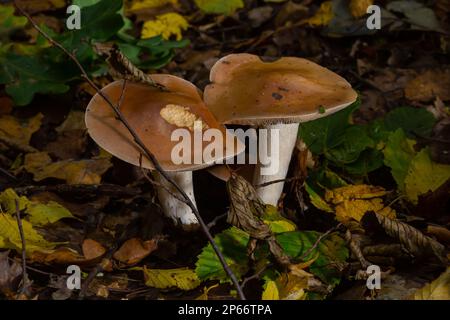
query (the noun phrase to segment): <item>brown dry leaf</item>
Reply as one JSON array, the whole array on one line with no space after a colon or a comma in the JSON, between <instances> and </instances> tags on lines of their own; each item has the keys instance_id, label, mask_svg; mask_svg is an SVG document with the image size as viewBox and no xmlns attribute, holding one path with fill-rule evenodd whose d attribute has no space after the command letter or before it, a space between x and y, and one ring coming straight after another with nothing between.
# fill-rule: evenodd
<instances>
[{"instance_id":1,"label":"brown dry leaf","mask_svg":"<svg viewBox=\"0 0 450 320\"><path fill-rule=\"evenodd\" d=\"M33 133L39 130L43 116L41 112L33 117L25 120L18 119L14 117L9 115L5 115L0 117L0 138L4 138L14 142L19 145L23 145L27 146Z\"/></svg>"},{"instance_id":2,"label":"brown dry leaf","mask_svg":"<svg viewBox=\"0 0 450 320\"><path fill-rule=\"evenodd\" d=\"M144 241L138 238L133 238L126 241L120 248L120 249L115 252L113 257L117 260L129 266L134 265L138 263L157 249L158 245L156 240L150 240Z\"/></svg>"},{"instance_id":3,"label":"brown dry leaf","mask_svg":"<svg viewBox=\"0 0 450 320\"><path fill-rule=\"evenodd\" d=\"M375 219L383 228L387 234L391 237L399 240L406 250L415 256L426 256L432 254L438 258L444 264L448 263L448 260L446 256L446 248L441 244L435 240L425 235L417 229L403 222L396 220L394 220L380 214L371 211L364 216L364 220L368 219L368 221Z\"/></svg>"},{"instance_id":4,"label":"brown dry leaf","mask_svg":"<svg viewBox=\"0 0 450 320\"><path fill-rule=\"evenodd\" d=\"M51 142L45 146L44 150L51 154L59 159L65 160L70 159L77 159L82 155L85 150L86 146L86 132L83 130L71 130L59 133L56 141Z\"/></svg>"},{"instance_id":5,"label":"brown dry leaf","mask_svg":"<svg viewBox=\"0 0 450 320\"><path fill-rule=\"evenodd\" d=\"M82 248L83 254L86 259L89 260L95 259L103 255L106 251L106 250L103 245L102 245L96 241L91 239L87 239L83 241Z\"/></svg>"},{"instance_id":6,"label":"brown dry leaf","mask_svg":"<svg viewBox=\"0 0 450 320\"><path fill-rule=\"evenodd\" d=\"M74 161L72 160L66 160L57 162L53 162L46 152L30 153L26 155L24 161L24 168L29 172L33 174L35 181L40 181L47 178L55 178L64 180L69 184L99 184L101 181L101 177L112 165L109 159L103 158L98 158Z\"/></svg>"},{"instance_id":7,"label":"brown dry leaf","mask_svg":"<svg viewBox=\"0 0 450 320\"><path fill-rule=\"evenodd\" d=\"M446 271L440 276L436 279L415 292L412 297L413 300L450 300L450 267L447 267Z\"/></svg>"},{"instance_id":8,"label":"brown dry leaf","mask_svg":"<svg viewBox=\"0 0 450 320\"><path fill-rule=\"evenodd\" d=\"M405 88L405 96L410 100L427 102L433 100L438 96L442 101L446 101L450 100L450 69L446 69L444 70L429 70L419 75L408 83Z\"/></svg>"},{"instance_id":9,"label":"brown dry leaf","mask_svg":"<svg viewBox=\"0 0 450 320\"><path fill-rule=\"evenodd\" d=\"M31 14L32 14L45 11L54 10L60 9L66 7L67 5L65 0L17 0L19 6L27 12Z\"/></svg>"},{"instance_id":10,"label":"brown dry leaf","mask_svg":"<svg viewBox=\"0 0 450 320\"><path fill-rule=\"evenodd\" d=\"M86 262L85 258L79 254L79 253L72 249L63 247L64 248L60 248L50 251L44 252L40 251L36 251L32 253L29 257L30 261L34 262L48 265L59 264L65 265L74 264L78 264Z\"/></svg>"},{"instance_id":11,"label":"brown dry leaf","mask_svg":"<svg viewBox=\"0 0 450 320\"><path fill-rule=\"evenodd\" d=\"M4 252L0 252L0 292L7 296L15 294L15 289L14 291L13 285L18 278L22 273L22 267L18 262L14 261L10 262L8 258L10 251L6 251Z\"/></svg>"}]
</instances>

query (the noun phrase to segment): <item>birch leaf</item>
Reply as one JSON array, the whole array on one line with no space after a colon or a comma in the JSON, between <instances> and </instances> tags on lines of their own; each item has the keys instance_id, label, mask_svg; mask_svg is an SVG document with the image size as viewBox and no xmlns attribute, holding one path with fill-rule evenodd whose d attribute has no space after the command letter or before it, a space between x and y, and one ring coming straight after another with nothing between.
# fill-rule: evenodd
<instances>
[{"instance_id":1,"label":"birch leaf","mask_svg":"<svg viewBox=\"0 0 450 320\"><path fill-rule=\"evenodd\" d=\"M162 269L148 269L144 267L143 269L146 283L147 286L163 289L176 287L185 291L194 289L200 285L200 281L196 273L192 270L187 268L169 269L166 270Z\"/></svg>"}]
</instances>

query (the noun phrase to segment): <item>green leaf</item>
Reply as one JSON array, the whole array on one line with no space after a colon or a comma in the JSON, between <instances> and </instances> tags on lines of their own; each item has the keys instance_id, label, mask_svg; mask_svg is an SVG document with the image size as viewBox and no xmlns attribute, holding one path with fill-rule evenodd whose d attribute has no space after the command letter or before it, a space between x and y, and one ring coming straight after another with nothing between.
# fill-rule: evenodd
<instances>
[{"instance_id":1,"label":"green leaf","mask_svg":"<svg viewBox=\"0 0 450 320\"><path fill-rule=\"evenodd\" d=\"M262 218L263 218L264 223L268 224L270 228L273 233L280 233L292 231L296 231L297 227L294 222L290 220L285 218L278 212L277 208L271 205L266 205L266 210Z\"/></svg>"},{"instance_id":2,"label":"green leaf","mask_svg":"<svg viewBox=\"0 0 450 320\"><path fill-rule=\"evenodd\" d=\"M0 5L0 39L4 36L8 34L10 32L15 29L24 27L27 23L27 21L26 17L19 17L14 15L14 10L15 12L14 6L10 5Z\"/></svg>"},{"instance_id":3,"label":"green leaf","mask_svg":"<svg viewBox=\"0 0 450 320\"><path fill-rule=\"evenodd\" d=\"M318 193L306 183L305 185L305 189L307 192L310 198L311 203L317 208L320 210L331 213L334 212L334 211Z\"/></svg>"},{"instance_id":4,"label":"green leaf","mask_svg":"<svg viewBox=\"0 0 450 320\"><path fill-rule=\"evenodd\" d=\"M387 130L394 131L400 128L404 130L407 135L414 137L414 133L421 136L429 136L436 121L434 117L431 113L424 109L413 108L409 107L401 107L392 110L386 115L385 120L385 125Z\"/></svg>"},{"instance_id":5,"label":"green leaf","mask_svg":"<svg viewBox=\"0 0 450 320\"><path fill-rule=\"evenodd\" d=\"M242 0L194 0L197 6L204 12L210 14L218 14L231 15L236 10L244 7L244 4Z\"/></svg>"},{"instance_id":6,"label":"green leaf","mask_svg":"<svg viewBox=\"0 0 450 320\"><path fill-rule=\"evenodd\" d=\"M319 155L325 153L329 150L336 147L345 141L345 133L350 124L349 120L351 115L360 105L360 100L358 99L354 104L334 114L321 118L317 120L305 123L300 125L299 135L304 141L312 153Z\"/></svg>"},{"instance_id":7,"label":"green leaf","mask_svg":"<svg viewBox=\"0 0 450 320\"><path fill-rule=\"evenodd\" d=\"M45 93L58 94L63 93L69 90L69 86L63 84L70 79L64 73L65 70L63 66L55 65L51 65L45 61L36 57L22 56L14 54L8 54L0 58L0 84L6 84L6 91L13 99L16 105L22 106L30 103L36 93Z\"/></svg>"},{"instance_id":8,"label":"green leaf","mask_svg":"<svg viewBox=\"0 0 450 320\"><path fill-rule=\"evenodd\" d=\"M351 163L357 160L362 152L366 149L372 147L372 149L375 145L374 141L368 136L366 127L360 126L355 125L347 128L343 135L343 141L337 146L329 150L326 154L327 158L332 161L338 164L343 165Z\"/></svg>"},{"instance_id":9,"label":"green leaf","mask_svg":"<svg viewBox=\"0 0 450 320\"><path fill-rule=\"evenodd\" d=\"M383 166L383 154L381 151L374 149L368 149L363 151L357 161L346 165L344 169L350 174L357 176L365 176L369 173L373 171L378 169Z\"/></svg>"},{"instance_id":10,"label":"green leaf","mask_svg":"<svg viewBox=\"0 0 450 320\"><path fill-rule=\"evenodd\" d=\"M417 203L419 196L428 192L432 192L436 190L450 178L450 165L446 165L434 163L430 158L429 149L425 148L420 151L412 160L409 167L408 173L405 179L405 191L408 199L414 203Z\"/></svg>"},{"instance_id":11,"label":"green leaf","mask_svg":"<svg viewBox=\"0 0 450 320\"><path fill-rule=\"evenodd\" d=\"M215 236L214 239L224 256L226 261L239 280L248 270L247 244L249 240L248 234L234 227L232 227ZM229 281L229 278L225 272L210 243L202 251L198 257L198 260L196 264L196 272L200 280L212 280Z\"/></svg>"},{"instance_id":12,"label":"green leaf","mask_svg":"<svg viewBox=\"0 0 450 320\"><path fill-rule=\"evenodd\" d=\"M405 179L408 173L410 165L416 153L414 149L415 141L407 139L406 135L402 129L399 129L394 132L390 134L387 142L386 146L383 151L384 155L384 161L385 165L391 168L391 173L397 183L399 190L403 191L405 187Z\"/></svg>"},{"instance_id":13,"label":"green leaf","mask_svg":"<svg viewBox=\"0 0 450 320\"><path fill-rule=\"evenodd\" d=\"M346 261L349 255L345 240L340 237L336 234L331 234L323 240L303 258L304 262L312 259L318 255L318 257L310 267L310 272L315 275L323 281L331 285L337 285L340 281L341 275L337 268L333 267L333 264L340 264ZM297 231L280 234L276 237L278 241L286 253L293 258L299 258L310 250L314 245L321 234L319 232L311 231Z\"/></svg>"}]
</instances>

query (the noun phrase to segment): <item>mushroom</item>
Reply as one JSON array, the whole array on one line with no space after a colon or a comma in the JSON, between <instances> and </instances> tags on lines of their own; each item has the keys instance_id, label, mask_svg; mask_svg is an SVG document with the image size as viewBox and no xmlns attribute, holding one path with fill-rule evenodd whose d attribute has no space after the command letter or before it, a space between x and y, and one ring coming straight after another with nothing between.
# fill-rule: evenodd
<instances>
[{"instance_id":1,"label":"mushroom","mask_svg":"<svg viewBox=\"0 0 450 320\"><path fill-rule=\"evenodd\" d=\"M278 170L272 174L265 174L267 167L259 162L254 177L255 186L271 181L285 179L289 166L298 135L299 123L313 120L330 115L352 104L357 98L357 94L346 80L329 70L305 59L292 57L285 57L273 62L264 62L257 56L249 54L231 54L220 59L211 70L210 79L211 83L206 88L204 94L204 102L219 122L226 124L250 125L268 129L267 137L260 135L259 145L260 149L270 150L272 146L279 146L276 155L279 161ZM276 183L268 186L257 188L258 194L265 203L277 205L283 189L284 183ZM271 136L274 130L280 134Z\"/></svg>"},{"instance_id":2,"label":"mushroom","mask_svg":"<svg viewBox=\"0 0 450 320\"><path fill-rule=\"evenodd\" d=\"M120 110L142 140L147 148L153 153L161 166L177 183L186 193L195 205L192 171L205 168L233 157L243 151L244 147L234 136L227 132L224 126L218 123L204 104L199 90L192 83L171 75L158 74L151 76L155 82L164 86L168 90L162 91L157 88L142 84L129 82L124 85L123 81L115 81L101 90L106 95L113 101L121 101ZM141 155L141 151L124 125L118 120L110 107L100 95L96 94L90 102L87 108L85 118L88 133L99 146L118 158L131 164L152 170L154 167L150 161ZM165 214L176 222L180 222L185 229L191 229L196 227L198 223L197 219L189 207L175 197L176 191L157 171L153 169L152 174L157 182L156 188L160 203ZM223 152L211 153L210 157L203 159L203 149L208 145L207 141L200 140L200 147L195 146L195 137L198 133L203 134L206 129L215 129L223 140ZM184 163L174 163L172 155L174 148L179 143L171 138L173 131L180 128L184 128L190 142L190 159ZM201 121L202 127L193 130L192 120Z\"/></svg>"}]
</instances>

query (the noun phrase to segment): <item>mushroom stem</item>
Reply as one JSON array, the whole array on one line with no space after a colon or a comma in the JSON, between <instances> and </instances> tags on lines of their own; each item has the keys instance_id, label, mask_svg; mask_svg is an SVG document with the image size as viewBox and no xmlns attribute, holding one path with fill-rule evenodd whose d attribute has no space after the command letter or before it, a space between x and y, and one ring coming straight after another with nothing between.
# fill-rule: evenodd
<instances>
[{"instance_id":1,"label":"mushroom stem","mask_svg":"<svg viewBox=\"0 0 450 320\"><path fill-rule=\"evenodd\" d=\"M260 151L273 152L270 156L271 161L279 161L278 169L275 173L267 175L262 171L267 165L261 164L261 160L256 168L254 179L254 184L257 186L272 181L285 179L288 171L293 151L296 144L299 126L299 123L285 124L281 123L264 127L268 130L266 140L265 137L260 137L259 145ZM264 187L260 187L256 190L258 195L264 203L277 206L283 190L284 182L276 183ZM272 137L272 130L279 130L279 135L274 134ZM273 141L272 139L278 139L278 141Z\"/></svg>"},{"instance_id":2,"label":"mushroom stem","mask_svg":"<svg viewBox=\"0 0 450 320\"><path fill-rule=\"evenodd\" d=\"M160 173L155 171L154 174L155 179L161 186L156 186L159 200L165 215L174 220L175 224L181 223L182 227L187 230L194 229L198 226L198 221L189 206L179 200L175 196L177 192L174 187L165 180ZM193 178L192 171L187 171L183 172L167 172L172 178L185 192L196 207L196 203L194 195Z\"/></svg>"}]
</instances>

